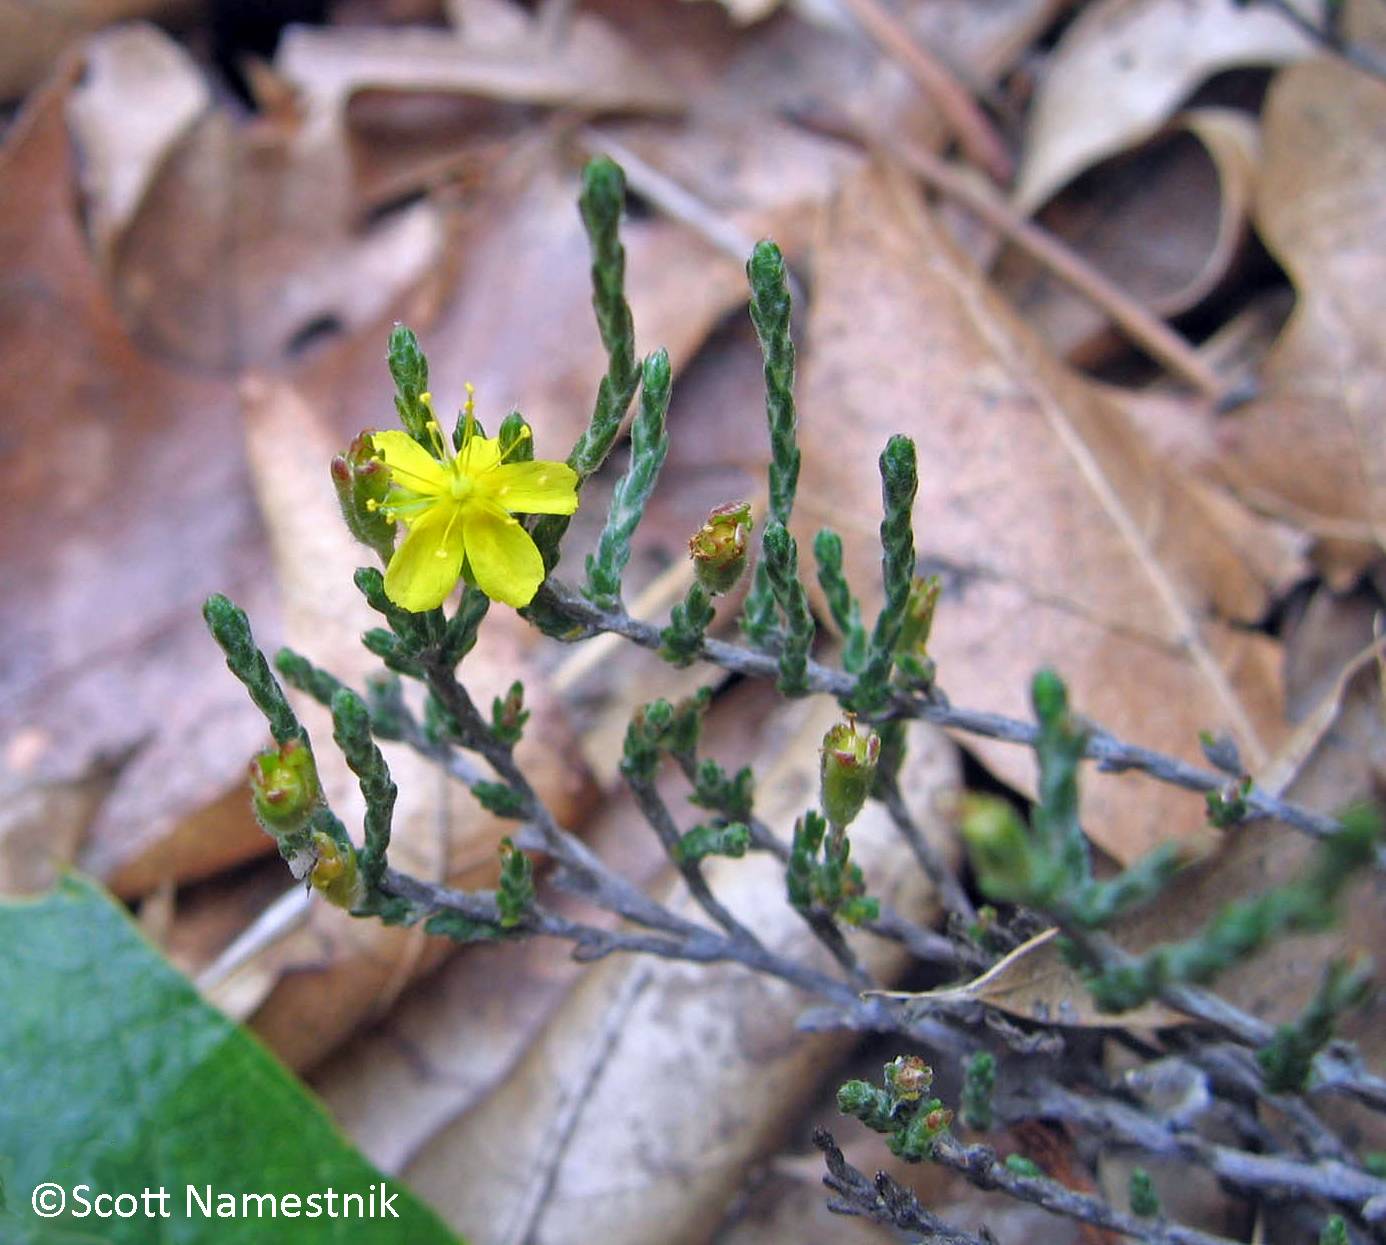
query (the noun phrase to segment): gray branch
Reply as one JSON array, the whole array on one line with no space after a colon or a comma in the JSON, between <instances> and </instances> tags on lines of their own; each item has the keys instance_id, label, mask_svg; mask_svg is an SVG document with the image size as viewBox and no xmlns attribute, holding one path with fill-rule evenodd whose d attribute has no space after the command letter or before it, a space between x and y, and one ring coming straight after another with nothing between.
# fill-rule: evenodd
<instances>
[{"instance_id":1,"label":"gray branch","mask_svg":"<svg viewBox=\"0 0 1386 1245\"><path fill-rule=\"evenodd\" d=\"M1058 1119L1077 1126L1087 1134L1153 1155L1192 1162L1244 1191L1266 1197L1296 1199L1311 1198L1329 1202L1373 1222L1386 1222L1386 1181L1337 1160L1305 1162L1277 1155L1254 1154L1213 1142L1191 1129L1170 1127L1142 1111L1111 1100L1093 1099L1050 1083L1039 1083L1010 1101L1007 1117Z\"/></svg>"},{"instance_id":2,"label":"gray branch","mask_svg":"<svg viewBox=\"0 0 1386 1245\"><path fill-rule=\"evenodd\" d=\"M1106 772L1138 771L1167 784L1203 793L1222 790L1227 776L1125 741L1099 727L1091 727L1084 754ZM886 716L924 720L939 726L1033 748L1039 738L1036 724L998 714L953 707L940 694L928 697L897 690ZM553 605L565 613L586 637L606 632L617 634L647 649L659 650L659 629L620 611L600 610L563 583L551 579L545 589ZM1338 820L1254 788L1245 797L1251 817L1276 819L1315 838L1329 837L1341 828ZM703 641L702 654L706 660L729 671L751 677L774 679L778 676L778 658L710 637ZM855 685L854 677L810 660L807 673L809 691L840 697L849 696Z\"/></svg>"}]
</instances>

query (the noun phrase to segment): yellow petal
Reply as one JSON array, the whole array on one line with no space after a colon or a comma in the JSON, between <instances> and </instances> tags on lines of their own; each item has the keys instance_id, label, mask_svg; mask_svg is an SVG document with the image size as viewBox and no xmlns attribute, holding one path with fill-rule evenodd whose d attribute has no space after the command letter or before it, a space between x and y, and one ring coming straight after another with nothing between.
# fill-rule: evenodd
<instances>
[{"instance_id":1,"label":"yellow petal","mask_svg":"<svg viewBox=\"0 0 1386 1245\"><path fill-rule=\"evenodd\" d=\"M461 469L468 476L475 477L490 470L500 462L501 454L499 439L474 436L465 443L459 456Z\"/></svg>"},{"instance_id":2,"label":"yellow petal","mask_svg":"<svg viewBox=\"0 0 1386 1245\"><path fill-rule=\"evenodd\" d=\"M413 612L423 612L441 605L456 584L460 576L465 551L462 513L459 506L443 501L423 512L414 522L405 539L395 551L387 568L384 583L387 596L398 605Z\"/></svg>"},{"instance_id":3,"label":"yellow petal","mask_svg":"<svg viewBox=\"0 0 1386 1245\"><path fill-rule=\"evenodd\" d=\"M469 565L479 587L491 598L518 608L529 604L545 577L543 559L532 539L519 523L493 506L482 504L468 507L466 518L466 537Z\"/></svg>"},{"instance_id":4,"label":"yellow petal","mask_svg":"<svg viewBox=\"0 0 1386 1245\"><path fill-rule=\"evenodd\" d=\"M478 484L489 498L510 512L568 515L574 513L578 505L577 486L579 477L564 463L542 461L508 463L494 468Z\"/></svg>"},{"instance_id":5,"label":"yellow petal","mask_svg":"<svg viewBox=\"0 0 1386 1245\"><path fill-rule=\"evenodd\" d=\"M385 462L395 483L413 492L430 495L444 493L449 490L449 476L444 466L406 433L402 431L393 430L375 433L372 439L376 452Z\"/></svg>"}]
</instances>

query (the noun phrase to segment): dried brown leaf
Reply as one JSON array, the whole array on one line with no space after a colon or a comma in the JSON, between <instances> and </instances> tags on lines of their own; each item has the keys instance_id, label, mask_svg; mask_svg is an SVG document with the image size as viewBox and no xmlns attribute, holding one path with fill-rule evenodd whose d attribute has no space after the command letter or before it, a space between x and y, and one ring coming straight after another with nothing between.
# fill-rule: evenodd
<instances>
[{"instance_id":1,"label":"dried brown leaf","mask_svg":"<svg viewBox=\"0 0 1386 1245\"><path fill-rule=\"evenodd\" d=\"M280 366L316 343L320 335L349 334L373 323L440 261L445 239L442 213L431 200L421 199L365 220L355 193L353 155L340 117L334 125L314 126L298 114L270 115L239 126L224 108L205 113L170 152L123 231L111 241L111 284L131 332L152 350L203 371ZM119 112L128 109L143 94L139 83L125 82Z\"/></svg>"},{"instance_id":2,"label":"dried brown leaf","mask_svg":"<svg viewBox=\"0 0 1386 1245\"><path fill-rule=\"evenodd\" d=\"M0 4L0 99L13 100L44 79L64 51L87 35L113 23L139 18L173 18L197 8L195 0L45 0L40 5L28 0L3 0Z\"/></svg>"},{"instance_id":3,"label":"dried brown leaf","mask_svg":"<svg viewBox=\"0 0 1386 1245\"><path fill-rule=\"evenodd\" d=\"M130 226L110 240L115 294L137 336L162 352L205 369L280 365L327 336L347 336L388 316L399 298L443 262L450 217L433 198L415 198L420 190L493 169L509 144L520 143L518 124L536 119L525 107L669 111L680 95L633 56L614 28L583 14L558 46L531 36L505 49L473 45L450 32L430 29L292 28L281 45L273 73L261 67L255 81L281 102L247 125L234 127L225 111L212 112L169 149L163 169L137 207L123 196L118 224ZM97 85L100 117L123 117L149 105L146 81L106 76ZM95 199L98 224L110 213L102 195ZM128 144L124 125L111 128Z\"/></svg>"},{"instance_id":4,"label":"dried brown leaf","mask_svg":"<svg viewBox=\"0 0 1386 1245\"><path fill-rule=\"evenodd\" d=\"M921 1003L927 1013L927 1004L977 1003L1032 1021L1067 1027L1122 1027L1130 1029L1161 1028L1184 1023L1187 1018L1155 1001L1119 1014L1100 1012L1076 972L1067 965L1056 947L1057 931L1050 929L1038 934L1010 952L986 972L962 986L919 992L886 992L885 997Z\"/></svg>"},{"instance_id":5,"label":"dried brown leaf","mask_svg":"<svg viewBox=\"0 0 1386 1245\"><path fill-rule=\"evenodd\" d=\"M124 332L85 246L73 191L74 159L63 117L77 66L70 63L15 122L0 160L0 264L7 276L1 305L0 368L10 380L6 422L10 498L0 536L7 585L0 622L14 656L0 679L7 837L52 828L36 861L55 851L128 894L139 894L166 878L200 877L261 851L266 842L249 816L242 789L244 758L262 738L263 723L219 666L198 613L202 599L212 591L228 591L263 617L273 617L273 602L262 588L267 557L241 451L234 398L227 385L170 369L142 355Z\"/></svg>"},{"instance_id":6,"label":"dried brown leaf","mask_svg":"<svg viewBox=\"0 0 1386 1245\"><path fill-rule=\"evenodd\" d=\"M801 549L823 523L843 532L849 574L871 613L880 599L876 456L890 433L905 431L917 441L922 484L915 517L918 553L945 576L945 593L931 647L948 694L961 703L1027 716L1026 689L1035 667L1052 664L1071 682L1073 704L1114 731L1165 751L1196 758L1199 729L1231 728L1249 758L1263 757L1281 732L1276 647L1260 637L1232 631L1209 617L1214 601L1264 606L1265 584L1244 565L1239 550L1106 397L1057 363L944 239L909 185L879 167L848 188L829 213L815 268L815 291L802 389ZM1202 820L1197 804L1181 794L1096 774L1088 784L1087 829L1095 841L1124 862ZM978 741L975 747L989 766L1019 788L1030 786L1033 761L1018 749Z\"/></svg>"},{"instance_id":7,"label":"dried brown leaf","mask_svg":"<svg viewBox=\"0 0 1386 1245\"><path fill-rule=\"evenodd\" d=\"M1378 134L1386 119L1386 84L1336 62L1317 61L1288 70L1273 84L1264 116L1264 160L1256 204L1257 225L1268 247L1289 273L1299 296L1293 316L1265 363L1262 398L1228 416L1221 426L1223 476L1251 503L1299 524L1320 538L1320 562L1340 587L1375 558L1386 544L1386 422L1380 414L1386 399L1386 352L1379 329L1386 310L1386 265L1381 246L1386 154Z\"/></svg>"},{"instance_id":8,"label":"dried brown leaf","mask_svg":"<svg viewBox=\"0 0 1386 1245\"><path fill-rule=\"evenodd\" d=\"M1313 44L1282 16L1263 6L1238 4L1236 0L1102 0L1083 9L1058 43L1032 108L1015 198L1018 208L1031 212L1084 169L1153 135L1200 83L1223 70L1239 66L1282 64L1312 54ZM1313 21L1321 15L1321 0L1304 0L1302 8Z\"/></svg>"},{"instance_id":9,"label":"dried brown leaf","mask_svg":"<svg viewBox=\"0 0 1386 1245\"><path fill-rule=\"evenodd\" d=\"M275 58L278 71L299 89L310 128L335 126L353 94L371 89L390 88L422 92L454 92L510 102L589 111L677 111L683 100L667 83L632 55L618 33L601 21L586 14L569 25L565 39L555 47L527 36L503 51L489 45L474 48L454 32L419 28L289 28Z\"/></svg>"},{"instance_id":10,"label":"dried brown leaf","mask_svg":"<svg viewBox=\"0 0 1386 1245\"><path fill-rule=\"evenodd\" d=\"M67 117L80 158L78 166L88 232L100 266L109 275L113 248L137 212L149 187L174 147L211 105L211 94L198 68L177 43L150 24L122 25L92 37L83 47L84 73L68 100Z\"/></svg>"},{"instance_id":11,"label":"dried brown leaf","mask_svg":"<svg viewBox=\"0 0 1386 1245\"><path fill-rule=\"evenodd\" d=\"M1143 149L1095 168L1045 206L1038 221L1159 318L1169 318L1192 309L1226 280L1246 241L1258 150L1258 135L1254 120L1235 110L1206 108L1185 113ZM1004 255L993 275L998 285L1061 356L1090 367L1115 345L1102 311L1014 247Z\"/></svg>"}]
</instances>

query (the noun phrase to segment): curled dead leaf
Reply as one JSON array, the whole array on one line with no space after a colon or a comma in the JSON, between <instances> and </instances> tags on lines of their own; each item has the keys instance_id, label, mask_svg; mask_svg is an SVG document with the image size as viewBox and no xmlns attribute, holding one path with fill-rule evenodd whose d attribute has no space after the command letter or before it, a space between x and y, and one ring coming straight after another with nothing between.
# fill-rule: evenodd
<instances>
[{"instance_id":1,"label":"curled dead leaf","mask_svg":"<svg viewBox=\"0 0 1386 1245\"><path fill-rule=\"evenodd\" d=\"M1247 240L1259 145L1256 123L1245 114L1229 109L1203 108L1184 113L1143 148L1090 171L1046 206L1037 219L1106 276L1161 319L1179 315L1199 304L1227 279ZM993 275L999 286L1060 355L1088 367L1112 346L1105 314L1023 253L1013 249L1003 255Z\"/></svg>"},{"instance_id":2,"label":"curled dead leaf","mask_svg":"<svg viewBox=\"0 0 1386 1245\"><path fill-rule=\"evenodd\" d=\"M80 158L78 168L86 208L85 220L100 267L109 275L113 249L136 214L150 185L173 149L211 104L211 95L199 69L178 44L156 28L142 23L115 27L91 38L83 46L84 74L68 99L67 117Z\"/></svg>"},{"instance_id":3,"label":"curled dead leaf","mask_svg":"<svg viewBox=\"0 0 1386 1245\"><path fill-rule=\"evenodd\" d=\"M1144 1029L1161 1028L1186 1023L1188 1018L1155 1000L1123 1013L1101 1013L1077 973L1068 966L1057 948L1057 930L1043 931L1009 953L988 970L965 985L921 992L881 992L884 997L917 1004L925 1015L929 1004L973 1003L998 1009L1026 1020L1067 1027L1082 1027Z\"/></svg>"},{"instance_id":4,"label":"curled dead leaf","mask_svg":"<svg viewBox=\"0 0 1386 1245\"><path fill-rule=\"evenodd\" d=\"M1098 161L1142 142L1156 132L1198 84L1216 73L1234 66L1280 64L1313 54L1313 44L1289 22L1267 6L1241 5L1235 0L1186 0L1174 5L1162 0L1102 0L1084 8L1059 41L1031 110L1023 160L1015 192L1016 206L1027 212L1035 210L1069 180ZM1309 0L1302 7L1312 22L1321 17L1322 0Z\"/></svg>"},{"instance_id":5,"label":"curled dead leaf","mask_svg":"<svg viewBox=\"0 0 1386 1245\"><path fill-rule=\"evenodd\" d=\"M24 0L5 0L0 5L0 100L14 100L44 79L60 59L63 52L93 32L118 22L142 18L174 19L195 9L197 0L49 0L37 5Z\"/></svg>"},{"instance_id":6,"label":"curled dead leaf","mask_svg":"<svg viewBox=\"0 0 1386 1245\"><path fill-rule=\"evenodd\" d=\"M1264 159L1256 200L1256 223L1269 249L1287 269L1297 291L1296 309L1265 363L1261 398L1227 416L1219 427L1222 477L1253 505L1304 527L1319 538L1319 562L1337 588L1345 586L1386 548L1386 422L1380 415L1386 400L1386 350L1379 330L1386 312L1386 265L1381 246L1386 154L1378 134L1386 119L1386 84L1337 62L1320 60L1286 70L1272 86L1264 116Z\"/></svg>"}]
</instances>

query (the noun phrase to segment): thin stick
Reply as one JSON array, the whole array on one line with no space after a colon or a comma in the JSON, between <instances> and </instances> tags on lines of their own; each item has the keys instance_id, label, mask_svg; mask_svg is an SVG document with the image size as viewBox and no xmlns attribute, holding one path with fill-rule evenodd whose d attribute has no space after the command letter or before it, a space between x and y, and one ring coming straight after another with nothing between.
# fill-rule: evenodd
<instances>
[{"instance_id":1,"label":"thin stick","mask_svg":"<svg viewBox=\"0 0 1386 1245\"><path fill-rule=\"evenodd\" d=\"M580 131L577 138L588 154L605 153L622 166L628 185L666 214L684 224L741 266L754 248L755 239L722 214L606 132L589 128Z\"/></svg>"},{"instance_id":2,"label":"thin stick","mask_svg":"<svg viewBox=\"0 0 1386 1245\"><path fill-rule=\"evenodd\" d=\"M1222 399L1227 386L1188 341L1053 234L1020 216L996 195L959 174L944 161L913 145L906 145L896 153L904 165L934 189L964 205L1103 312L1137 345L1213 402Z\"/></svg>"},{"instance_id":3,"label":"thin stick","mask_svg":"<svg viewBox=\"0 0 1386 1245\"><path fill-rule=\"evenodd\" d=\"M949 129L969 158L981 167L998 183L1007 184L1013 176L1014 165L1005 144L971 94L959 81L951 69L915 38L899 19L876 0L845 0L845 4L868 35L910 75L942 115Z\"/></svg>"},{"instance_id":4,"label":"thin stick","mask_svg":"<svg viewBox=\"0 0 1386 1245\"><path fill-rule=\"evenodd\" d=\"M858 133L842 119L816 113L799 115L798 120L813 129L847 141L876 144L935 191L961 204L1104 313L1131 341L1191 387L1214 402L1223 400L1227 386L1212 366L1183 337L1053 234L1019 215L1000 196L973 181L945 161L910 142Z\"/></svg>"}]
</instances>

